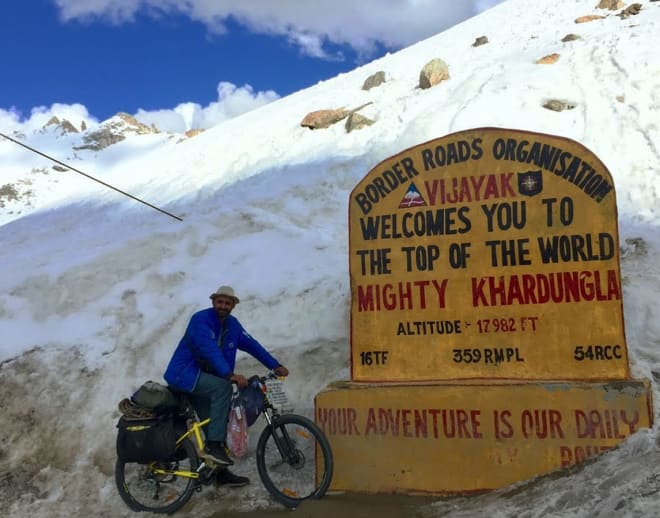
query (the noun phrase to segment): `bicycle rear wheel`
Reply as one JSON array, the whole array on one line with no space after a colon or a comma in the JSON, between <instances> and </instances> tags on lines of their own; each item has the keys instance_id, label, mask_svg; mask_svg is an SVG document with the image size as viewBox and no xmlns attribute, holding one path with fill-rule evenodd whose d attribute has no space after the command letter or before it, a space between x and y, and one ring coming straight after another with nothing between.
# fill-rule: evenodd
<instances>
[{"instance_id":1,"label":"bicycle rear wheel","mask_svg":"<svg viewBox=\"0 0 660 518\"><path fill-rule=\"evenodd\" d=\"M330 446L322 431L310 420L300 415L283 415L275 418L272 425L265 428L259 439L257 447L257 466L260 477L266 489L277 501L291 508L297 507L301 501L310 498L320 498L325 494L331 482L333 470L333 459Z\"/></svg>"},{"instance_id":2,"label":"bicycle rear wheel","mask_svg":"<svg viewBox=\"0 0 660 518\"><path fill-rule=\"evenodd\" d=\"M196 480L191 478L171 474L176 471L189 471L196 472L199 462L196 450L192 442L187 438L182 441L172 460L167 462L156 462L148 464L130 463L124 462L118 459L115 468L115 479L117 488L122 499L133 511L147 511L160 514L169 514L176 511L186 504L194 492ZM165 470L169 474L158 474L153 471L157 469Z\"/></svg>"}]
</instances>

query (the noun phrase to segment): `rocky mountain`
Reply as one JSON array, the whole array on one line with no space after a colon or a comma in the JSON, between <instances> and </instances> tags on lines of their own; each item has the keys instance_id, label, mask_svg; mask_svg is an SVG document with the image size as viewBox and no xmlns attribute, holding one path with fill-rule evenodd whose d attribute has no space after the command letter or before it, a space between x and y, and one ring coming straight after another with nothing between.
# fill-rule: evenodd
<instances>
[{"instance_id":1,"label":"rocky mountain","mask_svg":"<svg viewBox=\"0 0 660 518\"><path fill-rule=\"evenodd\" d=\"M148 126L127 113L121 112L98 124L88 124L83 120L79 123L55 116L51 117L41 128L30 133L15 132L8 136L16 142L0 138L0 149L6 149L8 153L0 153L0 167L3 173L0 183L0 225L47 205L53 198L54 187L62 181L67 181L75 172L61 164L67 164L90 175L103 175L107 166L99 167L99 162L107 162L108 155L112 155L112 163L117 165L129 155L116 148L121 143L128 144L132 149L153 144L153 138L158 142L172 141L179 143L202 133L202 129L190 130L181 134L163 132L154 125ZM17 155L16 148L22 145L25 149Z\"/></svg>"},{"instance_id":2,"label":"rocky mountain","mask_svg":"<svg viewBox=\"0 0 660 518\"><path fill-rule=\"evenodd\" d=\"M156 134L160 132L155 125L148 126L140 122L134 117L126 113L120 112L100 125L98 129L94 131L88 132L83 136L84 145L73 148L77 150L87 149L95 151L99 151L123 140L129 135L133 135Z\"/></svg>"}]
</instances>

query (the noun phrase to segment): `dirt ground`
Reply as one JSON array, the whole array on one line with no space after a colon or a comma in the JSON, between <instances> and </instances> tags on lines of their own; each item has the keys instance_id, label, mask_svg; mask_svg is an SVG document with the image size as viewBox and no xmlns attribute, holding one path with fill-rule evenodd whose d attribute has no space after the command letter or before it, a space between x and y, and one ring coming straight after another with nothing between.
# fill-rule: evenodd
<instances>
[{"instance_id":1,"label":"dirt ground","mask_svg":"<svg viewBox=\"0 0 660 518\"><path fill-rule=\"evenodd\" d=\"M305 501L294 511L283 508L276 510L258 510L246 512L227 512L217 513L213 518L284 518L293 513L293 518L371 518L376 516L380 518L422 518L426 515L421 510L434 500L429 497L418 497L398 495L367 495L345 494L326 495L323 499Z\"/></svg>"}]
</instances>

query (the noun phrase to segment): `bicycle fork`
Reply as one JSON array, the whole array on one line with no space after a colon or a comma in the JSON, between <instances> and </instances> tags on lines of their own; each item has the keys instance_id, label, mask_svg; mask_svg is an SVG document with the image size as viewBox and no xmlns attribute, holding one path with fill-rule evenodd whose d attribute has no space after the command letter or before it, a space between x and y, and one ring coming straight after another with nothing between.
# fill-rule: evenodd
<instances>
[{"instance_id":1,"label":"bicycle fork","mask_svg":"<svg viewBox=\"0 0 660 518\"><path fill-rule=\"evenodd\" d=\"M285 462L292 466L299 460L295 454L295 445L288 432L285 426L278 427L276 426L277 418L273 419L271 417L268 413L264 414L268 424L272 431L272 435L283 462ZM281 432L281 436L277 434L278 428Z\"/></svg>"}]
</instances>

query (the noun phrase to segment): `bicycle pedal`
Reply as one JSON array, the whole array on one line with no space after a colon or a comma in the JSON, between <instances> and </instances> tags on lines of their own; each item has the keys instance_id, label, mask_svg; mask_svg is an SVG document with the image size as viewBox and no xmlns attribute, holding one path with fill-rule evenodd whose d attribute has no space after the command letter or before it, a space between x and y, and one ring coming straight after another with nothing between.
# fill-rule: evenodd
<instances>
[{"instance_id":1,"label":"bicycle pedal","mask_svg":"<svg viewBox=\"0 0 660 518\"><path fill-rule=\"evenodd\" d=\"M205 485L208 485L215 480L215 477L217 469L215 468L208 468L208 467L199 473L199 482Z\"/></svg>"},{"instance_id":2,"label":"bicycle pedal","mask_svg":"<svg viewBox=\"0 0 660 518\"><path fill-rule=\"evenodd\" d=\"M231 465L233 465L233 461L231 464L227 464L215 461L213 458L209 457L204 457L203 463L206 463L206 467L214 469L217 468L225 468Z\"/></svg>"}]
</instances>

